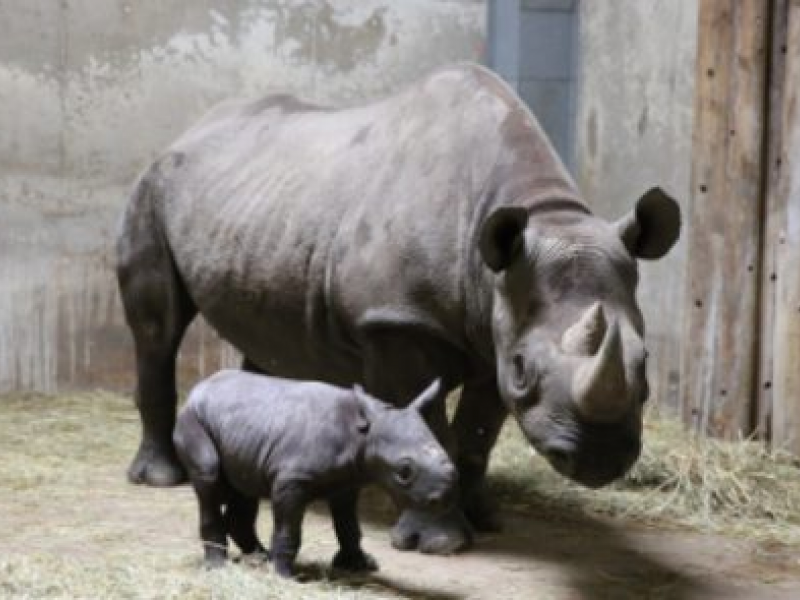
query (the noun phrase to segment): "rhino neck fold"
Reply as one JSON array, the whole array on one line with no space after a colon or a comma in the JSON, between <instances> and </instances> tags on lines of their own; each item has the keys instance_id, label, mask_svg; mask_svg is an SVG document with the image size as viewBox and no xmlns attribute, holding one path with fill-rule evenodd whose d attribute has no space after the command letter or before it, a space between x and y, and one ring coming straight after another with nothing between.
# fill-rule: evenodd
<instances>
[{"instance_id":1,"label":"rhino neck fold","mask_svg":"<svg viewBox=\"0 0 800 600\"><path fill-rule=\"evenodd\" d=\"M497 189L488 211L500 206L521 206L527 208L531 214L563 210L573 211L585 214L592 214L570 179L556 175L550 175L524 172L519 174L511 174Z\"/></svg>"}]
</instances>

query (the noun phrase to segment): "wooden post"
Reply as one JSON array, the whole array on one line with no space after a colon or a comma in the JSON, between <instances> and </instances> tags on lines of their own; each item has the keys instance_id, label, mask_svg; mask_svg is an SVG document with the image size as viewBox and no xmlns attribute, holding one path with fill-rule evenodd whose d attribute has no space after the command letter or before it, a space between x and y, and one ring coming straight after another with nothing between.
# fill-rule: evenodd
<instances>
[{"instance_id":1,"label":"wooden post","mask_svg":"<svg viewBox=\"0 0 800 600\"><path fill-rule=\"evenodd\" d=\"M778 149L770 151L772 175L767 197L768 214L765 241L765 256L772 256L773 268L765 284L763 305L766 313L772 312L773 328L769 345L762 346L762 365L771 357L771 370L762 375L762 388L772 389L771 398L761 398L762 406L770 401L772 441L774 447L788 450L800 456L800 0L783 0L776 5L773 38L779 57L772 72L780 79L774 83L783 92L777 105L773 105L775 115L771 146Z\"/></svg>"},{"instance_id":2,"label":"wooden post","mask_svg":"<svg viewBox=\"0 0 800 600\"><path fill-rule=\"evenodd\" d=\"M682 406L685 419L696 429L718 436L731 437L750 434L753 426L752 411L758 361L760 220L763 191L763 155L765 128L767 54L766 47L769 18L769 0L700 0L695 101L695 112L688 244L689 254L682 355Z\"/></svg>"},{"instance_id":3,"label":"wooden post","mask_svg":"<svg viewBox=\"0 0 800 600\"><path fill-rule=\"evenodd\" d=\"M757 437L767 441L772 440L774 347L775 339L776 280L778 268L777 241L783 228L783 216L785 207L778 191L781 179L783 156L782 140L783 114L782 107L784 92L787 25L787 0L773 0L770 41L769 89L767 154L765 158L765 197L762 215L762 234L760 330L760 346L759 377L753 410Z\"/></svg>"}]
</instances>

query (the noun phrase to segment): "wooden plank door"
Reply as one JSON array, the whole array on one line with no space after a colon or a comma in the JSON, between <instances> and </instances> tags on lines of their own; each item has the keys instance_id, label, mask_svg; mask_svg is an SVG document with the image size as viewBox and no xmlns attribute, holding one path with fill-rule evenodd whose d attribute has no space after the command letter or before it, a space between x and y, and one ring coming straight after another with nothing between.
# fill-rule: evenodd
<instances>
[{"instance_id":1,"label":"wooden plank door","mask_svg":"<svg viewBox=\"0 0 800 600\"><path fill-rule=\"evenodd\" d=\"M752 410L758 363L760 229L763 191L762 161L765 133L767 51L770 0L700 0L693 142L692 185L688 218L688 271L682 357L682 406L685 419L696 429L716 436L733 437L750 434L753 426Z\"/></svg>"}]
</instances>

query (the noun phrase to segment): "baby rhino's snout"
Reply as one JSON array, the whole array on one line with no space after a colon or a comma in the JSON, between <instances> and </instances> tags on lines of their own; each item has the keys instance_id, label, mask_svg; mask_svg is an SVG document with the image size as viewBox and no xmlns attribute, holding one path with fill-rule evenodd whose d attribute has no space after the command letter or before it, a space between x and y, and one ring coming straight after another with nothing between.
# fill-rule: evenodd
<instances>
[{"instance_id":1,"label":"baby rhino's snout","mask_svg":"<svg viewBox=\"0 0 800 600\"><path fill-rule=\"evenodd\" d=\"M444 510L456 501L456 493L458 482L457 472L452 463L446 454L442 453L442 455L437 457L432 469L435 476L431 478L431 489L428 491L425 503L430 510L438 512Z\"/></svg>"},{"instance_id":2,"label":"baby rhino's snout","mask_svg":"<svg viewBox=\"0 0 800 600\"><path fill-rule=\"evenodd\" d=\"M441 511L449 507L455 500L454 486L450 488L443 488L435 491L430 494L426 503L428 508L432 511L437 512Z\"/></svg>"}]
</instances>

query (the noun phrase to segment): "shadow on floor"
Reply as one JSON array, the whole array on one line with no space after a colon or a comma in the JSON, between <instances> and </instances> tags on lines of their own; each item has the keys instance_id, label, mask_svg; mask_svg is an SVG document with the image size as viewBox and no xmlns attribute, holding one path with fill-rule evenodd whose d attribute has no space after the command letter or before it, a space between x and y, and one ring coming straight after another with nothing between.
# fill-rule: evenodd
<instances>
[{"instance_id":1,"label":"shadow on floor","mask_svg":"<svg viewBox=\"0 0 800 600\"><path fill-rule=\"evenodd\" d=\"M330 582L366 595L371 591L380 592L387 592L402 598L433 600L463 600L462 595L436 590L420 585L412 585L384 575L378 572L361 575L355 575L328 570L327 566L318 563L297 564L298 580L306 582Z\"/></svg>"},{"instance_id":2,"label":"shadow on floor","mask_svg":"<svg viewBox=\"0 0 800 600\"><path fill-rule=\"evenodd\" d=\"M611 523L570 510L560 513L552 507L552 501L528 497L526 501L527 506L524 512L500 510L503 530L495 534L478 534L473 552L489 555L523 557L534 561L555 564L567 575L567 585L581 600L632 599L648 598L670 600L684 600L707 597L710 587L693 574L682 572L651 552L637 546L636 538L627 534L625 522ZM362 500L361 518L385 531L388 536L397 514L392 505L380 491L368 489ZM514 482L508 481L496 482L494 477L492 482L501 483L507 493ZM433 595L421 597L438 598Z\"/></svg>"}]
</instances>

